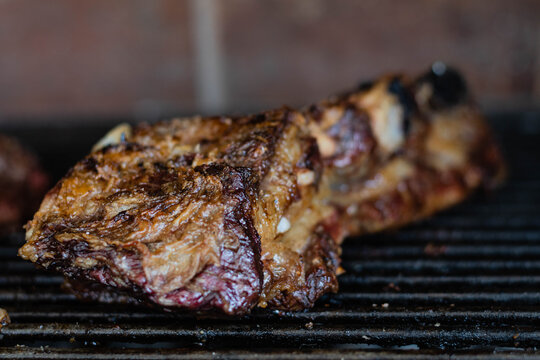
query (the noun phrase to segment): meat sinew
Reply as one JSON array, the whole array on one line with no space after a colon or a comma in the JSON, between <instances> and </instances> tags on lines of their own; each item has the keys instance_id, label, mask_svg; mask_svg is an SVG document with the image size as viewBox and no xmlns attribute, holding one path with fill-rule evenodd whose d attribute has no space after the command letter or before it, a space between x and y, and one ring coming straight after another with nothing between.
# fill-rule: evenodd
<instances>
[{"instance_id":1,"label":"meat sinew","mask_svg":"<svg viewBox=\"0 0 540 360\"><path fill-rule=\"evenodd\" d=\"M299 112L285 109L239 118L222 117L179 119L135 128L121 127L107 135L93 152L75 166L49 193L27 228L27 242L19 252L21 256L45 268L61 272L67 277L69 287L81 297L103 301L143 301L167 308L186 308L198 310L219 310L231 314L247 313L255 306L291 310L310 308L323 293L337 290L340 244L344 236L376 231L410 222L460 201L473 190L483 185L493 186L502 180L504 172L502 160L482 117L471 103L460 75L439 65L432 72L414 81L398 76L389 76L351 92L325 101Z\"/></svg>"}]
</instances>

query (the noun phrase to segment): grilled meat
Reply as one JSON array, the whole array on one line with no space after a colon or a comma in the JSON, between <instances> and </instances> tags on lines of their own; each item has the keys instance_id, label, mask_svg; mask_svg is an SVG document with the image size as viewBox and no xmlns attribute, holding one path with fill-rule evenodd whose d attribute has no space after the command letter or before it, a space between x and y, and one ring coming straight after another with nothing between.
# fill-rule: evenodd
<instances>
[{"instance_id":1,"label":"grilled meat","mask_svg":"<svg viewBox=\"0 0 540 360\"><path fill-rule=\"evenodd\" d=\"M105 301L143 301L166 308L185 308L199 310L219 310L229 314L247 313L255 306L293 310L310 307L324 293L337 290L340 244L345 235L366 233L400 225L425 216L460 201L477 187L498 184L504 173L501 157L481 116L471 103L462 80L455 71L440 67L415 81L392 75L300 111L285 109L239 118L220 117L182 119L130 128L120 127L98 144L94 152L81 161L49 193L27 229L27 242L19 252L21 256L45 268L61 272L67 277L69 288L83 298Z\"/></svg>"},{"instance_id":2,"label":"grilled meat","mask_svg":"<svg viewBox=\"0 0 540 360\"><path fill-rule=\"evenodd\" d=\"M5 234L19 229L27 219L31 217L33 213L38 207L41 200L47 189L48 181L47 177L39 166L37 159L16 140L10 137L4 135L0 135L0 233Z\"/></svg>"},{"instance_id":3,"label":"grilled meat","mask_svg":"<svg viewBox=\"0 0 540 360\"><path fill-rule=\"evenodd\" d=\"M92 153L74 167L67 176L50 191L28 229L28 242L21 250L20 255L49 269L60 271L71 280L101 284L83 295L104 298L103 291L129 292L135 298L162 306L196 309L218 309L230 314L247 312L258 303L262 292L279 293L307 286L319 272L315 265L302 263L302 253L305 244L313 262L327 249L335 252L334 245L319 245L323 241L333 242L318 231L333 209L313 206L322 168L315 141L306 133L301 114L284 109L263 114L239 118L184 119L136 128L128 142L108 146ZM308 212L312 215L305 217L306 228L297 232L302 241L282 239L282 232ZM336 288L335 274L331 282L316 293Z\"/></svg>"},{"instance_id":4,"label":"grilled meat","mask_svg":"<svg viewBox=\"0 0 540 360\"><path fill-rule=\"evenodd\" d=\"M387 76L376 82L362 85L359 89L308 108L305 113L313 133L317 138L325 164L325 178L332 192L329 202L339 210L345 233L355 235L396 227L427 216L461 201L479 187L492 188L500 184L505 175L505 166L501 154L483 117L469 96L464 80L456 71L438 63L425 75L413 80L400 76Z\"/></svg>"}]
</instances>

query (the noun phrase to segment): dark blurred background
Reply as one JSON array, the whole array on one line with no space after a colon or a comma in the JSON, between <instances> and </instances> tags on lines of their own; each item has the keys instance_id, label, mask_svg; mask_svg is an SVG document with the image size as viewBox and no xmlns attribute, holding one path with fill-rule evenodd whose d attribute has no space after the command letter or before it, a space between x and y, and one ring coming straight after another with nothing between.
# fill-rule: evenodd
<instances>
[{"instance_id":1,"label":"dark blurred background","mask_svg":"<svg viewBox=\"0 0 540 360\"><path fill-rule=\"evenodd\" d=\"M265 0L190 0L114 0L75 1L71 0L0 0L0 120L4 125L25 122L100 121L116 118L151 120L173 114L180 114L254 111L284 104L295 106L311 102L388 71L420 72L436 60L442 60L463 70L481 105L488 111L537 109L540 105L540 0L419 0L415 1L367 0Z\"/></svg>"}]
</instances>

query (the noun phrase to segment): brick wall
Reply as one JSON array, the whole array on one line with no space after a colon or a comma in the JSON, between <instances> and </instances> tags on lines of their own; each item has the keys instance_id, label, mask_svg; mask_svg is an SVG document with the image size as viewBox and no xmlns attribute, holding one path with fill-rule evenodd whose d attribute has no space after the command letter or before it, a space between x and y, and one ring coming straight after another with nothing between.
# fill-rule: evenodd
<instances>
[{"instance_id":1,"label":"brick wall","mask_svg":"<svg viewBox=\"0 0 540 360\"><path fill-rule=\"evenodd\" d=\"M489 109L518 109L540 106L540 1L536 0L276 0L269 1L243 0L114 0L73 1L67 0L0 0L0 119L87 116L133 116L147 118L173 113L249 111L286 104L297 105L312 101L386 71L421 71L435 60L440 59L462 68L482 104Z\"/></svg>"}]
</instances>

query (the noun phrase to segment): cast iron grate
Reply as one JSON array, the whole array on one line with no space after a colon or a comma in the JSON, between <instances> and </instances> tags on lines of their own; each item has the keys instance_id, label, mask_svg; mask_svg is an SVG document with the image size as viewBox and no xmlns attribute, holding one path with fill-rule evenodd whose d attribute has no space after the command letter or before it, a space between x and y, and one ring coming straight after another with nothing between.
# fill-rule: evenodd
<instances>
[{"instance_id":1,"label":"cast iron grate","mask_svg":"<svg viewBox=\"0 0 540 360\"><path fill-rule=\"evenodd\" d=\"M360 356L367 358L445 358L451 354L456 357L489 358L508 358L534 356L540 341L540 138L538 115L515 114L494 116L506 149L512 176L506 186L494 194L477 198L426 221L397 232L347 240L343 250L344 266L347 272L340 280L340 293L324 297L312 311L298 313L258 312L243 318L197 318L188 314L169 314L141 307L82 303L61 290L62 277L34 270L33 265L18 259L15 252L23 240L21 233L4 239L0 245L0 305L8 310L13 324L1 329L0 356L8 358L114 358L118 359L219 358L354 358ZM43 130L21 129L18 134L36 147L55 174L61 174L70 163L58 163L59 155L73 143L49 144ZM56 139L76 138L74 129L56 129ZM88 136L87 143L78 144L80 152L70 152L73 159L84 153L94 139Z\"/></svg>"}]
</instances>

